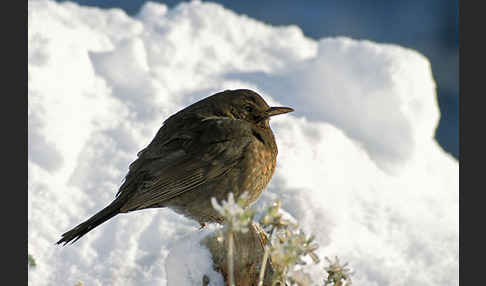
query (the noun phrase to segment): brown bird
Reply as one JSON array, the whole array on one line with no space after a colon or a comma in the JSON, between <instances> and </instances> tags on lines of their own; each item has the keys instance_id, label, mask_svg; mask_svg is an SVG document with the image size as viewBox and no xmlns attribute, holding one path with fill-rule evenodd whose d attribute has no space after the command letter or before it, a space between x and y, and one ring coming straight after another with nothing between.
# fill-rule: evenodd
<instances>
[{"instance_id":1,"label":"brown bird","mask_svg":"<svg viewBox=\"0 0 486 286\"><path fill-rule=\"evenodd\" d=\"M209 222L223 222L223 218L211 205L211 196L220 201L227 198L230 191L237 199L243 192L248 191L248 205L256 201L269 182L275 170L277 153L277 147L273 133L268 123L271 116L290 112L294 110L287 107L270 107L259 94L250 90L240 89L220 92L193 104L169 117L163 124L150 144L137 154L138 158L130 164L128 173L113 202L90 218L64 234L57 244L75 241L97 226L118 214L149 208L167 207L198 222L202 225Z\"/></svg>"}]
</instances>

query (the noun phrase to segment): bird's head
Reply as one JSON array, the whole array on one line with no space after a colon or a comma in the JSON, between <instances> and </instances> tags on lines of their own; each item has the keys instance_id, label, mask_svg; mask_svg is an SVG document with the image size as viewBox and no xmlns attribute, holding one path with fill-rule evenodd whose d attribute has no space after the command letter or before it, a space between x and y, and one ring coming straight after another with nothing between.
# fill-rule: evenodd
<instances>
[{"instance_id":1,"label":"bird's head","mask_svg":"<svg viewBox=\"0 0 486 286\"><path fill-rule=\"evenodd\" d=\"M219 102L225 102L222 112L226 116L237 119L245 120L263 127L269 127L268 123L271 116L287 113L294 111L292 108L286 107L270 107L258 93L247 89L238 89L236 90L227 90L217 94Z\"/></svg>"}]
</instances>

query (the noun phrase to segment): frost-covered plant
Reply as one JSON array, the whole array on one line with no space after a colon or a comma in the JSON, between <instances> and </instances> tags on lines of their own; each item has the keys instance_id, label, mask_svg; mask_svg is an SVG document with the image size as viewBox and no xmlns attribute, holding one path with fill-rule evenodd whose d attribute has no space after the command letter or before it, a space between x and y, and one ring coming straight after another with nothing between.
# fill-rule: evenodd
<instances>
[{"instance_id":1,"label":"frost-covered plant","mask_svg":"<svg viewBox=\"0 0 486 286\"><path fill-rule=\"evenodd\" d=\"M225 235L220 237L220 239L227 238L228 248L227 260L228 262L228 278L230 286L234 286L234 274L233 247L234 241L233 232L241 232L245 233L248 231L248 227L253 220L254 210L244 208L247 202L248 196L247 192L243 193L236 202L235 202L233 193L229 192L227 201L222 201L220 205L215 198L211 198L211 202L214 209L218 211L223 216L224 220L223 232Z\"/></svg>"},{"instance_id":2,"label":"frost-covered plant","mask_svg":"<svg viewBox=\"0 0 486 286\"><path fill-rule=\"evenodd\" d=\"M304 265L307 263L302 259L308 255L313 259L316 264L320 261L314 252L318 247L317 243L313 243L314 237L313 235L307 236L301 229L293 230L287 229L276 236L276 238L273 242L271 249L271 253L272 263L282 268L283 273L288 272L289 269L295 265Z\"/></svg>"},{"instance_id":3,"label":"frost-covered plant","mask_svg":"<svg viewBox=\"0 0 486 286\"><path fill-rule=\"evenodd\" d=\"M248 227L251 223L253 219L254 214L254 210L247 208L246 210L244 207L248 199L248 193L244 192L238 199L235 203L234 195L231 191L228 195L228 200L226 201L223 200L220 205L215 198L211 198L211 202L214 209L222 215L224 219L224 228L231 232L235 231L244 233L248 231Z\"/></svg>"},{"instance_id":4,"label":"frost-covered plant","mask_svg":"<svg viewBox=\"0 0 486 286\"><path fill-rule=\"evenodd\" d=\"M272 204L260 220L261 227L269 232L269 244L265 248L260 277L258 285L263 285L263 279L266 261L270 255L275 272L273 281L274 284L280 282L281 285L310 285L310 276L301 269L296 269L296 265L305 265L304 257L309 256L315 263L319 263L319 259L315 252L318 246L314 241L314 235L307 236L303 231L298 228L298 224L283 218L281 211L280 213L281 202L278 200Z\"/></svg>"},{"instance_id":5,"label":"frost-covered plant","mask_svg":"<svg viewBox=\"0 0 486 286\"><path fill-rule=\"evenodd\" d=\"M336 255L334 262L327 257L325 257L329 264L330 265L324 268L328 274L328 277L324 281L324 285L328 285L341 286L345 282L344 286L351 286L351 280L350 276L353 274L350 268L347 268L348 264L347 262L341 265L339 260Z\"/></svg>"},{"instance_id":6,"label":"frost-covered plant","mask_svg":"<svg viewBox=\"0 0 486 286\"><path fill-rule=\"evenodd\" d=\"M314 242L315 235L307 235L300 229L298 224L288 219L284 218L280 210L281 204L279 199L270 205L263 214L259 221L261 228L269 234L262 261L259 277L258 286L262 286L267 262L270 256L275 275L272 278L272 285L304 286L308 286L312 285L312 280L309 274L303 271L302 266L306 265L305 257L310 257L315 264L321 262L315 252L318 248L318 244ZM244 208L247 198L247 193L245 193L235 202L233 194L229 193L227 201L222 201L220 205L213 197L211 201L213 206L224 218L223 235L219 237L220 240L227 239L228 245L228 275L229 285L234 286L233 251L233 232L247 232L249 225L253 222L254 214L253 210ZM333 263L327 256L326 258L330 265L324 268L328 275L324 281L325 285L340 286L347 286L351 285L351 270L347 267L348 263L341 265L337 256Z\"/></svg>"}]
</instances>

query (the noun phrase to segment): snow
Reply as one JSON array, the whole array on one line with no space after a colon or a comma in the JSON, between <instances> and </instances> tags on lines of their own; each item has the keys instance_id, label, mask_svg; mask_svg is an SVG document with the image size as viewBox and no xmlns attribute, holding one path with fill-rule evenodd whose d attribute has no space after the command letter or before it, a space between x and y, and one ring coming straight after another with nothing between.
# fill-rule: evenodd
<instances>
[{"instance_id":1,"label":"snow","mask_svg":"<svg viewBox=\"0 0 486 286\"><path fill-rule=\"evenodd\" d=\"M428 60L417 52L398 46L340 37L314 40L305 37L297 26L275 27L235 13L217 4L194 1L169 9L163 4L147 2L134 19L121 10L90 8L71 3L40 0L28 2L28 188L28 250L35 258L38 267L29 269L28 285L75 285L79 280L85 285L201 285L202 274L210 276L211 285L222 285L221 277L210 269L210 255L197 241L214 230L213 226L198 232L198 224L167 209L144 210L116 216L89 233L74 244L61 247L55 244L61 235L111 202L137 152L150 142L165 118L189 104L224 89L250 88L260 93L270 104L291 106L295 112L273 118L271 122L279 148L276 172L268 187L254 207L260 211L276 198L281 198L283 209L292 215L306 231L314 233L320 246L317 252L320 258L337 256L354 269L353 283L357 285L458 285L458 202L459 182L458 163L433 140L439 117L435 86ZM314 281L321 281L324 265L308 267Z\"/></svg>"}]
</instances>

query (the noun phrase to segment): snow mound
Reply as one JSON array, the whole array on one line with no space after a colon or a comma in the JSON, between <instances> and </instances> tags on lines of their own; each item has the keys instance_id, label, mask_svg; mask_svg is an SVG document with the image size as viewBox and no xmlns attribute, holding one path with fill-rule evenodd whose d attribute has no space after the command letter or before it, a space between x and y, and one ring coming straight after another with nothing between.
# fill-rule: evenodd
<instances>
[{"instance_id":1,"label":"snow mound","mask_svg":"<svg viewBox=\"0 0 486 286\"><path fill-rule=\"evenodd\" d=\"M150 142L165 118L189 104L224 89L249 88L258 92L271 104L291 106L295 111L271 120L279 149L276 172L269 186L255 206L259 210L276 198L281 198L284 209L300 222L305 231L314 233L320 245L318 254L349 262L356 273L353 277L355 285L458 285L458 162L442 150L433 138L440 115L429 61L417 52L397 46L343 38L309 39L296 26L274 27L235 13L219 5L194 1L169 9L165 5L147 2L134 19L119 9L87 8L71 2L28 1L28 160L28 249L39 265L29 270L29 285L75 285L79 280L85 285L199 285L204 272L219 286L221 277L211 271L209 253L197 243L205 233L198 233L198 224L166 209L146 210L116 216L91 232L73 245L61 247L54 244L62 234L110 203L137 152ZM309 268L315 281L322 281L323 263ZM178 270L193 264L191 271Z\"/></svg>"}]
</instances>

